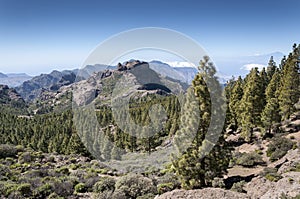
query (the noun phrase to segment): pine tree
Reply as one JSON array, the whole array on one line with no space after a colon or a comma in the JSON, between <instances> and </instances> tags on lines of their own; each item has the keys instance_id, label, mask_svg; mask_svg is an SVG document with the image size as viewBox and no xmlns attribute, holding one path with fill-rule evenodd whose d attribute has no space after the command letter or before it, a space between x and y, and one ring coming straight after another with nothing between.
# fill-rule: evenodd
<instances>
[{"instance_id":1,"label":"pine tree","mask_svg":"<svg viewBox=\"0 0 300 199\"><path fill-rule=\"evenodd\" d=\"M298 102L300 95L300 87L299 89L300 81L299 73L300 53L300 45L297 47L295 43L293 47L293 52L291 53L290 54L282 67L282 74L280 91L279 96L279 101L280 113L282 117L282 121L288 118L295 110L295 109L294 105Z\"/></svg>"},{"instance_id":2,"label":"pine tree","mask_svg":"<svg viewBox=\"0 0 300 199\"><path fill-rule=\"evenodd\" d=\"M263 92L263 99L262 99L264 102L265 105L265 99L266 101L265 96L265 91L268 85L270 80L269 81L268 75L264 67L263 67L259 74L260 78L261 78L262 88L261 88Z\"/></svg>"},{"instance_id":3,"label":"pine tree","mask_svg":"<svg viewBox=\"0 0 300 199\"><path fill-rule=\"evenodd\" d=\"M242 98L240 103L241 115L242 135L245 140L246 141L250 141L252 136L253 128L257 126L259 126L261 119L261 113L263 109L264 105L264 92L263 87L262 80L258 73L258 68L253 68L250 72L250 73L246 78L245 86L244 90L244 94Z\"/></svg>"},{"instance_id":4,"label":"pine tree","mask_svg":"<svg viewBox=\"0 0 300 199\"><path fill-rule=\"evenodd\" d=\"M267 71L265 72L267 72L268 82L270 82L274 73L275 73L277 66L276 68L276 63L273 58L273 56L271 56L267 67Z\"/></svg>"},{"instance_id":5,"label":"pine tree","mask_svg":"<svg viewBox=\"0 0 300 199\"><path fill-rule=\"evenodd\" d=\"M181 118L181 125L185 127L180 129L180 130L176 132L175 141L176 146L181 150L187 145L189 146L182 156L177 159L173 160L173 167L181 182L182 187L188 189L204 187L210 185L213 178L225 174L228 163L229 157L229 150L226 144L222 133L220 137L217 135L213 135L208 131L212 114L219 114L212 111L210 94L205 81L209 81L214 85L214 89L212 92L218 93L220 96L219 101L225 103L224 98L223 100L221 87L215 76L216 71L214 66L209 62L209 58L205 56L203 61L200 62L199 70L201 71L196 76L192 83L192 87L188 89ZM192 143L185 143L192 136L194 136ZM205 150L210 146L214 146L210 151ZM220 115L221 108L217 110ZM216 126L215 130L217 131L218 127ZM213 142L216 141L216 146ZM217 111L214 108L213 111Z\"/></svg>"},{"instance_id":6,"label":"pine tree","mask_svg":"<svg viewBox=\"0 0 300 199\"><path fill-rule=\"evenodd\" d=\"M237 80L234 83L234 85L230 96L229 103L229 109L231 113L233 119L232 120L233 125L236 127L237 127L239 123L240 113L240 100L242 99L243 95L243 81L240 75Z\"/></svg>"},{"instance_id":7,"label":"pine tree","mask_svg":"<svg viewBox=\"0 0 300 199\"><path fill-rule=\"evenodd\" d=\"M281 118L281 117L279 113L278 94L278 90L280 81L280 74L279 70L276 70L272 77L272 78L267 88L266 89L266 97L267 103L262 113L261 119L262 121L263 126L267 133L270 133L271 128L273 124L280 122Z\"/></svg>"}]
</instances>

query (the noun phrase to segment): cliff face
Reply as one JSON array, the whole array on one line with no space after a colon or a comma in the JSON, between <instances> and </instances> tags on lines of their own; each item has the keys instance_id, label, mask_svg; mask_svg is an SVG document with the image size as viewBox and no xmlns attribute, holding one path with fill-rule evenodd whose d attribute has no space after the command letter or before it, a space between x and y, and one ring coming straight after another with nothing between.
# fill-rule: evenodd
<instances>
[{"instance_id":1,"label":"cliff face","mask_svg":"<svg viewBox=\"0 0 300 199\"><path fill-rule=\"evenodd\" d=\"M35 77L30 80L26 81L21 85L15 88L26 101L32 101L38 97L43 90L51 90L55 91L59 89L61 87L67 85L69 85L75 82L76 76L75 72L71 71L64 71L60 72L58 71L54 71L49 74L44 74Z\"/></svg>"},{"instance_id":2,"label":"cliff face","mask_svg":"<svg viewBox=\"0 0 300 199\"><path fill-rule=\"evenodd\" d=\"M0 99L2 103L10 103L11 101L20 102L24 102L23 98L19 95L15 89L11 88L10 88L6 85L0 85Z\"/></svg>"},{"instance_id":3,"label":"cliff face","mask_svg":"<svg viewBox=\"0 0 300 199\"><path fill-rule=\"evenodd\" d=\"M19 95L15 89L11 88L10 88L6 85L0 85L0 110L3 111L7 111L13 113L19 114L23 114L27 113L26 104L23 98Z\"/></svg>"}]
</instances>

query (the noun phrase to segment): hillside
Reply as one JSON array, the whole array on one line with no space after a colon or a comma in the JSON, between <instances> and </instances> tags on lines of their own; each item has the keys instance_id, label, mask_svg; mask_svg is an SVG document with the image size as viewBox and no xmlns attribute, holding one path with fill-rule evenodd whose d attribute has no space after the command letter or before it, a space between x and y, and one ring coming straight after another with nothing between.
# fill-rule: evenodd
<instances>
[{"instance_id":1,"label":"hillside","mask_svg":"<svg viewBox=\"0 0 300 199\"><path fill-rule=\"evenodd\" d=\"M10 88L6 85L0 85L0 107L1 111L9 112L14 113L27 113L26 106L26 104L22 97L17 93L15 89Z\"/></svg>"},{"instance_id":2,"label":"hillside","mask_svg":"<svg viewBox=\"0 0 300 199\"><path fill-rule=\"evenodd\" d=\"M205 198L209 195L214 198L298 198L300 191L299 151L300 141L300 79L299 70L300 46L294 45L291 53L283 59L278 67L271 56L268 67L261 69L253 68L245 78L240 77L232 79L223 87L218 80L215 68L206 55L200 62L198 71L190 85L177 79L176 74L168 74L169 66L157 61L150 63L136 60L120 63L113 69L89 66L85 70L73 71L54 71L50 74L38 76L18 87L28 101L24 101L17 91L6 86L0 86L0 103L3 110L0 116L0 196L6 198L22 197L29 198L41 198L54 197L79 198ZM174 154L172 149L184 150L180 153ZM224 121L219 117L223 112L226 117ZM160 65L163 73L157 73ZM26 115L20 111L28 111ZM212 88L207 87L208 82Z\"/></svg>"},{"instance_id":3,"label":"hillside","mask_svg":"<svg viewBox=\"0 0 300 199\"><path fill-rule=\"evenodd\" d=\"M31 101L35 99L44 89L49 90L55 91L59 89L60 87L74 83L76 78L76 73L72 71L64 71L60 72L58 71L54 71L49 74L43 74L39 76L34 77L31 79L26 81L21 85L17 87L16 88L17 92L27 101Z\"/></svg>"}]
</instances>

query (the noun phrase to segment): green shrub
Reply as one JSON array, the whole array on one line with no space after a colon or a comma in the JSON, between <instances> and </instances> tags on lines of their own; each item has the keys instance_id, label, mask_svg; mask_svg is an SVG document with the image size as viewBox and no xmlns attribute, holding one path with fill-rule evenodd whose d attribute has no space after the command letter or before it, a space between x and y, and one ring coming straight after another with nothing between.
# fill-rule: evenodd
<instances>
[{"instance_id":1,"label":"green shrub","mask_svg":"<svg viewBox=\"0 0 300 199\"><path fill-rule=\"evenodd\" d=\"M17 156L15 155L17 155L19 151L18 148L15 147L10 145L5 144L1 144L0 147L0 158L15 157Z\"/></svg>"},{"instance_id":2,"label":"green shrub","mask_svg":"<svg viewBox=\"0 0 300 199\"><path fill-rule=\"evenodd\" d=\"M56 169L56 173L57 172L64 175L69 175L70 173L69 168L67 166L63 166L65 167L62 167L58 169Z\"/></svg>"},{"instance_id":3,"label":"green shrub","mask_svg":"<svg viewBox=\"0 0 300 199\"><path fill-rule=\"evenodd\" d=\"M256 165L264 163L263 162L262 157L258 154L256 152L252 152L250 153L242 153L240 157L236 159L236 164L246 167L252 167Z\"/></svg>"},{"instance_id":4,"label":"green shrub","mask_svg":"<svg viewBox=\"0 0 300 199\"><path fill-rule=\"evenodd\" d=\"M52 185L48 183L46 183L39 187L34 190L33 193L34 198L45 198L50 195L53 191Z\"/></svg>"},{"instance_id":5,"label":"green shrub","mask_svg":"<svg viewBox=\"0 0 300 199\"><path fill-rule=\"evenodd\" d=\"M51 193L47 199L64 199L64 198L59 196L59 195L55 193Z\"/></svg>"},{"instance_id":6,"label":"green shrub","mask_svg":"<svg viewBox=\"0 0 300 199\"><path fill-rule=\"evenodd\" d=\"M109 177L103 177L105 178L101 178L93 187L93 192L98 193L104 192L107 191L113 191L115 188L115 180L113 178Z\"/></svg>"},{"instance_id":7,"label":"green shrub","mask_svg":"<svg viewBox=\"0 0 300 199\"><path fill-rule=\"evenodd\" d=\"M27 183L23 184L22 184L17 187L17 191L19 192L24 196L30 196L31 194L31 184Z\"/></svg>"},{"instance_id":8,"label":"green shrub","mask_svg":"<svg viewBox=\"0 0 300 199\"><path fill-rule=\"evenodd\" d=\"M137 198L138 196L142 196L147 194L149 193L156 194L157 190L156 186L154 186L153 181L150 179L138 174L129 174L127 175L122 177L117 180L116 185L116 190L119 190L124 192L126 196L126 198Z\"/></svg>"},{"instance_id":9,"label":"green shrub","mask_svg":"<svg viewBox=\"0 0 300 199\"><path fill-rule=\"evenodd\" d=\"M280 174L276 173L269 173L264 177L268 180L274 182L276 182L282 178L282 176Z\"/></svg>"},{"instance_id":10,"label":"green shrub","mask_svg":"<svg viewBox=\"0 0 300 199\"><path fill-rule=\"evenodd\" d=\"M274 182L272 181L276 182L280 179L282 178L280 174L277 173L277 169L276 168L272 168L266 167L268 168L264 168L264 169L260 174L260 176L264 177L268 180Z\"/></svg>"},{"instance_id":11,"label":"green shrub","mask_svg":"<svg viewBox=\"0 0 300 199\"><path fill-rule=\"evenodd\" d=\"M13 191L13 192L9 194L8 198L11 199L22 199L25 197L18 191Z\"/></svg>"},{"instance_id":12,"label":"green shrub","mask_svg":"<svg viewBox=\"0 0 300 199\"><path fill-rule=\"evenodd\" d=\"M53 183L53 188L54 192L60 196L66 197L72 195L74 191L73 187L73 183L72 183L68 181L63 181L65 182L57 182Z\"/></svg>"},{"instance_id":13,"label":"green shrub","mask_svg":"<svg viewBox=\"0 0 300 199\"><path fill-rule=\"evenodd\" d=\"M33 161L34 159L34 158L30 152L22 152L24 153L19 153L19 159L18 157L19 163L23 164L21 163L29 163Z\"/></svg>"},{"instance_id":14,"label":"green shrub","mask_svg":"<svg viewBox=\"0 0 300 199\"><path fill-rule=\"evenodd\" d=\"M166 192L172 191L174 188L174 184L172 183L163 183L165 184L160 184L157 186L157 190L158 194L162 194Z\"/></svg>"},{"instance_id":15,"label":"green shrub","mask_svg":"<svg viewBox=\"0 0 300 199\"><path fill-rule=\"evenodd\" d=\"M275 161L283 157L288 151L289 150L293 148L294 142L293 143L290 139L283 137L278 137L273 139L272 139L269 145L268 146L267 152L267 156L270 157L270 161Z\"/></svg>"},{"instance_id":16,"label":"green shrub","mask_svg":"<svg viewBox=\"0 0 300 199\"><path fill-rule=\"evenodd\" d=\"M78 193L85 193L87 190L87 188L85 184L84 183L80 183L76 185L75 188L75 192Z\"/></svg>"},{"instance_id":17,"label":"green shrub","mask_svg":"<svg viewBox=\"0 0 300 199\"><path fill-rule=\"evenodd\" d=\"M4 165L0 164L0 180L4 180L11 175L11 171L10 171L9 167L8 167Z\"/></svg>"},{"instance_id":18,"label":"green shrub","mask_svg":"<svg viewBox=\"0 0 300 199\"><path fill-rule=\"evenodd\" d=\"M246 183L245 181L242 181L234 183L232 187L231 188L232 191L241 192L239 193L244 193L245 191L243 188Z\"/></svg>"},{"instance_id":19,"label":"green shrub","mask_svg":"<svg viewBox=\"0 0 300 199\"><path fill-rule=\"evenodd\" d=\"M17 191L17 185L13 183L9 182L0 182L0 193L1 193L6 197L10 195L12 193Z\"/></svg>"},{"instance_id":20,"label":"green shrub","mask_svg":"<svg viewBox=\"0 0 300 199\"><path fill-rule=\"evenodd\" d=\"M223 178L214 178L212 182L212 186L216 188L224 188L225 186L225 184Z\"/></svg>"},{"instance_id":21,"label":"green shrub","mask_svg":"<svg viewBox=\"0 0 300 199\"><path fill-rule=\"evenodd\" d=\"M277 169L275 168L266 167L266 169L265 167L261 173L260 171L260 176L265 177L267 174L272 173L277 173Z\"/></svg>"},{"instance_id":22,"label":"green shrub","mask_svg":"<svg viewBox=\"0 0 300 199\"><path fill-rule=\"evenodd\" d=\"M93 187L100 179L100 178L98 175L97 177L93 177L85 179L84 181L86 188L87 186L88 192L92 192L93 191Z\"/></svg>"}]
</instances>

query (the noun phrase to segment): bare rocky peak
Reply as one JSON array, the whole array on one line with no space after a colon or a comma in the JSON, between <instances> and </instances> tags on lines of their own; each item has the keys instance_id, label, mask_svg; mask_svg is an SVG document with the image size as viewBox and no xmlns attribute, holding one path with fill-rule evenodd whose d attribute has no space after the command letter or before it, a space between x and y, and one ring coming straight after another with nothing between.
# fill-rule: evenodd
<instances>
[{"instance_id":1,"label":"bare rocky peak","mask_svg":"<svg viewBox=\"0 0 300 199\"><path fill-rule=\"evenodd\" d=\"M0 98L3 99L7 100L8 101L18 101L22 102L24 101L22 97L18 94L16 90L12 88L10 88L6 85L0 85Z\"/></svg>"}]
</instances>

